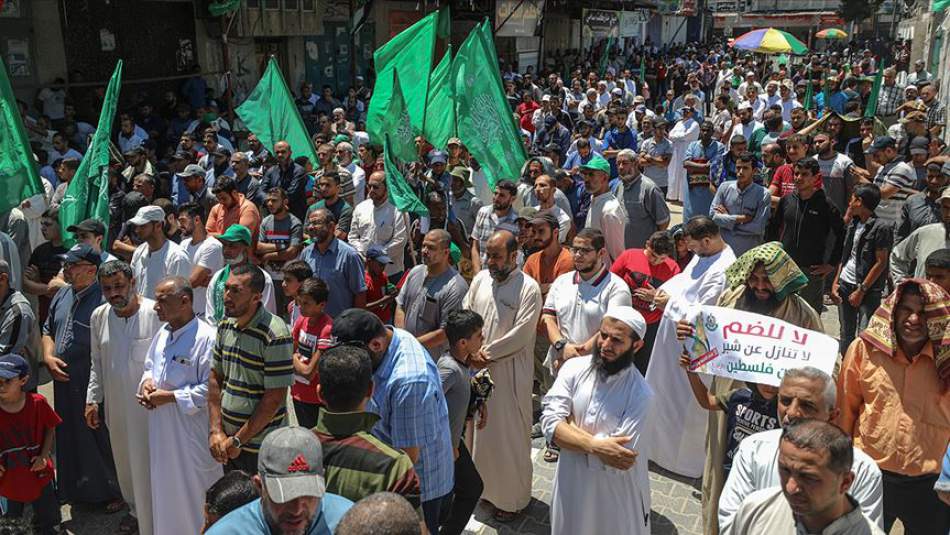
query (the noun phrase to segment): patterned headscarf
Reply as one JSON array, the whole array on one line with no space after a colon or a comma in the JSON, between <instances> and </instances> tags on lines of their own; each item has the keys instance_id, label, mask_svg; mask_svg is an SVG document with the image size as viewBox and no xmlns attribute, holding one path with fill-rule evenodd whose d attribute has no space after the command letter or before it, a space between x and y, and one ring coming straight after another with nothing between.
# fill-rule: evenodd
<instances>
[{"instance_id":1,"label":"patterned headscarf","mask_svg":"<svg viewBox=\"0 0 950 535\"><path fill-rule=\"evenodd\" d=\"M919 292L924 302L924 314L926 326L933 349L934 358L939 377L946 388L950 388L950 296L937 284L921 279L905 279L899 284L893 293L886 298L870 319L867 328L859 335L864 341L893 358L896 354L897 336L894 327L894 309L899 302L908 284L916 284L919 288Z\"/></svg>"},{"instance_id":2,"label":"patterned headscarf","mask_svg":"<svg viewBox=\"0 0 950 535\"><path fill-rule=\"evenodd\" d=\"M808 284L808 279L789 255L784 251L781 242L773 241L758 246L741 255L725 272L730 289L744 285L751 274L759 263L763 264L768 278L778 299L783 300Z\"/></svg>"}]
</instances>

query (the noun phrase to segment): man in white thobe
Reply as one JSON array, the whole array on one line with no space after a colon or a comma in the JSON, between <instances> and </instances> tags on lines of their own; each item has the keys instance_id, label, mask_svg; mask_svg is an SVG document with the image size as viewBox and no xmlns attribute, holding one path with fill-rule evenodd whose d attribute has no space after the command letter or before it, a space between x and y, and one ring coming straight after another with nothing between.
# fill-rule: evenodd
<instances>
[{"instance_id":1,"label":"man in white thobe","mask_svg":"<svg viewBox=\"0 0 950 535\"><path fill-rule=\"evenodd\" d=\"M683 118L677 122L667 137L672 144L672 155L668 167L668 173L669 177L667 195L667 199L673 201L682 201L685 193L686 170L683 166L687 149L690 143L699 139L699 123L692 117L696 114L692 108L684 107L680 110Z\"/></svg>"},{"instance_id":2,"label":"man in white thobe","mask_svg":"<svg viewBox=\"0 0 950 535\"><path fill-rule=\"evenodd\" d=\"M469 361L474 368L488 368L495 387L487 403L488 421L484 429L476 429L474 437L473 460L484 482L482 497L496 507L496 518L506 521L529 504L531 497L532 471L530 431L532 420L532 384L534 373L534 346L542 302L539 285L517 268L518 242L510 231L502 230L491 235L486 246L486 269L477 273L463 301L463 308L479 313L484 321L483 332L485 343L481 351Z\"/></svg>"},{"instance_id":3,"label":"man in white thobe","mask_svg":"<svg viewBox=\"0 0 950 535\"><path fill-rule=\"evenodd\" d=\"M628 305L609 307L599 327L599 333L592 347L592 355L568 360L561 369L552 387L544 398L541 424L545 437L561 447L551 503L551 531L553 535L589 533L645 535L650 533L650 489L645 434L651 416L654 393L633 363L646 331L646 322L639 312Z\"/></svg>"},{"instance_id":4,"label":"man in white thobe","mask_svg":"<svg viewBox=\"0 0 950 535\"><path fill-rule=\"evenodd\" d=\"M156 535L200 533L203 525L203 508L205 492L223 473L222 466L213 459L207 447L201 447L208 442L209 420L207 404L208 380L212 363L212 352L216 329L195 316L193 309L193 294L187 280L181 277L170 277L159 282L156 290L154 307L159 319L166 321L148 349L143 373L137 391L138 402L149 410L147 421L151 455L147 463L151 469L153 491L152 495L153 531Z\"/></svg>"},{"instance_id":5,"label":"man in white thobe","mask_svg":"<svg viewBox=\"0 0 950 535\"><path fill-rule=\"evenodd\" d=\"M685 477L698 478L703 474L708 413L694 402L688 380L678 363L683 347L676 334L677 321L694 317L698 305L714 305L727 286L725 271L736 259L732 249L722 240L718 225L707 216L696 216L688 221L684 228L688 246L695 256L682 272L670 279L660 287L655 300L656 306L663 309L656 340L645 378L657 394L653 433L648 434L651 438L652 460L664 468Z\"/></svg>"},{"instance_id":6,"label":"man in white thobe","mask_svg":"<svg viewBox=\"0 0 950 535\"><path fill-rule=\"evenodd\" d=\"M601 231L606 241L607 261L611 263L619 257L625 249L625 229L628 219L626 212L622 204L609 189L610 171L610 164L603 158L596 154L589 162L580 166L580 172L583 177L586 189L591 195L591 202L585 223L585 227Z\"/></svg>"},{"instance_id":7,"label":"man in white thobe","mask_svg":"<svg viewBox=\"0 0 950 535\"><path fill-rule=\"evenodd\" d=\"M98 276L103 295L107 302L94 310L90 320L90 343L91 372L87 389L85 417L88 426L94 429L99 427L99 404L104 404L105 423L108 428L119 486L124 500L129 504L131 514L137 521L141 535L152 534L151 490L148 428L142 411L134 402L139 380L144 369L146 352L160 326L160 322L153 309L154 302L137 294L131 267L123 261L115 260L103 264L99 269Z\"/></svg>"}]
</instances>

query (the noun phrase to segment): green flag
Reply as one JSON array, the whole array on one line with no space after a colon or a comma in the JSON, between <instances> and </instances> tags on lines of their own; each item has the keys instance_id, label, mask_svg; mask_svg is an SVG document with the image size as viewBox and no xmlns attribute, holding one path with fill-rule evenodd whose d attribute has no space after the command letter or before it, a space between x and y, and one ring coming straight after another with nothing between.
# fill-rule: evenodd
<instances>
[{"instance_id":1,"label":"green flag","mask_svg":"<svg viewBox=\"0 0 950 535\"><path fill-rule=\"evenodd\" d=\"M881 89L884 66L882 61L874 78L871 93L870 93L867 106L865 110L864 117L875 117L877 110L879 97Z\"/></svg>"},{"instance_id":2,"label":"green flag","mask_svg":"<svg viewBox=\"0 0 950 535\"><path fill-rule=\"evenodd\" d=\"M814 108L814 94L813 81L811 77L811 69L808 69L805 76L805 80L807 81L806 91L804 97L803 107L807 112Z\"/></svg>"},{"instance_id":3,"label":"green flag","mask_svg":"<svg viewBox=\"0 0 950 535\"><path fill-rule=\"evenodd\" d=\"M288 142L294 156L306 156L315 167L319 163L312 143L298 109L281 73L275 58L271 57L263 76L249 96L235 111L246 125L249 131L255 134L264 146L272 150L275 143L282 140Z\"/></svg>"},{"instance_id":4,"label":"green flag","mask_svg":"<svg viewBox=\"0 0 950 535\"><path fill-rule=\"evenodd\" d=\"M20 205L23 200L42 192L43 190L27 135L20 116L19 109L8 78L5 64L0 58L0 212L5 212Z\"/></svg>"},{"instance_id":5,"label":"green flag","mask_svg":"<svg viewBox=\"0 0 950 535\"><path fill-rule=\"evenodd\" d=\"M603 53L600 60L599 67L599 73L601 77L605 76L609 59L609 53L614 43L614 36L610 35L607 40Z\"/></svg>"},{"instance_id":6,"label":"green flag","mask_svg":"<svg viewBox=\"0 0 950 535\"><path fill-rule=\"evenodd\" d=\"M441 61L437 65L430 75L428 99L426 110L424 133L425 137L435 148L445 148L448 139L456 136L456 131L453 86L451 82L452 68L452 49L450 45Z\"/></svg>"},{"instance_id":7,"label":"green flag","mask_svg":"<svg viewBox=\"0 0 950 535\"><path fill-rule=\"evenodd\" d=\"M427 98L427 87L432 66L437 32L439 30L440 10L429 14L393 38L374 52L374 63L377 73L377 79L367 113L367 129L372 142L381 143L386 132L382 127L380 122L393 96L393 72L398 69L401 79L400 86L405 99L412 126L417 133L422 132Z\"/></svg>"},{"instance_id":8,"label":"green flag","mask_svg":"<svg viewBox=\"0 0 950 535\"><path fill-rule=\"evenodd\" d=\"M406 180L399 165L393 158L394 154L390 142L390 136L387 132L384 136L384 163L387 187L390 199L394 206L403 212L424 215L428 215L429 211Z\"/></svg>"},{"instance_id":9,"label":"green flag","mask_svg":"<svg viewBox=\"0 0 950 535\"><path fill-rule=\"evenodd\" d=\"M218 0L216 1L212 1L208 6L209 13L214 16L222 16L236 11L240 6L240 0Z\"/></svg>"},{"instance_id":10,"label":"green flag","mask_svg":"<svg viewBox=\"0 0 950 535\"><path fill-rule=\"evenodd\" d=\"M934 13L938 13L943 11L950 7L950 0L933 0L931 8Z\"/></svg>"},{"instance_id":11,"label":"green flag","mask_svg":"<svg viewBox=\"0 0 950 535\"><path fill-rule=\"evenodd\" d=\"M397 83L393 84L392 96L387 102L387 106L377 124L384 138L388 136L390 140L392 155L404 162L411 162L418 159L415 143L416 132L412 126L404 98L398 82L401 78L397 71L391 71L393 78Z\"/></svg>"},{"instance_id":12,"label":"green flag","mask_svg":"<svg viewBox=\"0 0 950 535\"><path fill-rule=\"evenodd\" d=\"M88 218L98 219L108 228L110 219L109 200L110 139L120 91L123 62L119 60L112 75L106 91L97 127L88 149L67 189L59 209L59 217L64 245L69 248L76 242L72 234L65 229Z\"/></svg>"},{"instance_id":13,"label":"green flag","mask_svg":"<svg viewBox=\"0 0 950 535\"><path fill-rule=\"evenodd\" d=\"M459 49L453 61L453 82L455 87L457 130L462 141L484 170L489 187L493 191L497 181L502 179L517 180L526 157L520 135L502 87L496 56L492 55L491 28L487 19L471 32Z\"/></svg>"}]
</instances>

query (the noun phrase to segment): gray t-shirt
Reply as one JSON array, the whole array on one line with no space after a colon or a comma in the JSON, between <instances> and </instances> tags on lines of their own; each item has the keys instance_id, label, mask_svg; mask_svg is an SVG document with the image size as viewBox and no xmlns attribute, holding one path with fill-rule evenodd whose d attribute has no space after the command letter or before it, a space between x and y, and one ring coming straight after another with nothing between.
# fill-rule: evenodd
<instances>
[{"instance_id":1,"label":"gray t-shirt","mask_svg":"<svg viewBox=\"0 0 950 535\"><path fill-rule=\"evenodd\" d=\"M284 250L290 247L299 246L303 240L303 227L301 221L289 212L285 218L278 220L272 215L266 216L261 222L258 241L262 243L272 243L277 245L279 250ZM281 269L285 262L269 262L264 266L273 280L283 280Z\"/></svg>"},{"instance_id":2,"label":"gray t-shirt","mask_svg":"<svg viewBox=\"0 0 950 535\"><path fill-rule=\"evenodd\" d=\"M672 155L672 143L666 138L657 143L654 137L644 139L640 147L640 153L647 156L660 157L666 155ZM661 166L650 165L643 166L642 173L653 181L657 186L662 187L667 186L668 180L668 166Z\"/></svg>"},{"instance_id":3,"label":"gray t-shirt","mask_svg":"<svg viewBox=\"0 0 950 535\"><path fill-rule=\"evenodd\" d=\"M642 174L630 184L622 182L618 188L617 197L621 202L628 217L628 221L624 228L624 245L625 249L636 248L643 248L651 235L658 230L658 226L670 223L670 213L662 191L652 180Z\"/></svg>"},{"instance_id":4,"label":"gray t-shirt","mask_svg":"<svg viewBox=\"0 0 950 535\"><path fill-rule=\"evenodd\" d=\"M438 276L431 278L427 278L427 268L424 264L413 267L407 276L401 290L395 300L405 313L405 329L416 337L438 329L444 325L449 312L461 309L462 301L469 287L464 279L453 267ZM439 354L447 348L441 347L432 353Z\"/></svg>"},{"instance_id":5,"label":"gray t-shirt","mask_svg":"<svg viewBox=\"0 0 950 535\"><path fill-rule=\"evenodd\" d=\"M471 390L470 376L468 368L457 360L450 353L445 353L439 359L437 365L448 410L451 438L453 447L457 446L462 436L467 411L470 400Z\"/></svg>"}]
</instances>

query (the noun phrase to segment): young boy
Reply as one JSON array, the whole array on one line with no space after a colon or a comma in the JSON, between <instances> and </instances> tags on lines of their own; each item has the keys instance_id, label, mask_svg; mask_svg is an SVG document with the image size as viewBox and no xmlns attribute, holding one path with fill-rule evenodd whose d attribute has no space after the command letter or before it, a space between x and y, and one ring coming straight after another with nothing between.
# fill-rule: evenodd
<instances>
[{"instance_id":1,"label":"young boy","mask_svg":"<svg viewBox=\"0 0 950 535\"><path fill-rule=\"evenodd\" d=\"M299 308L300 316L294 324L292 330L294 346L293 363L295 374L295 381L291 390L296 415L300 426L312 428L316 425L320 407L324 404L317 391L316 386L319 382L317 363L321 352L330 346L332 325L332 319L324 311L329 293L327 285L323 280L314 277L304 280L296 294L295 302Z\"/></svg>"},{"instance_id":2,"label":"young boy","mask_svg":"<svg viewBox=\"0 0 950 535\"><path fill-rule=\"evenodd\" d=\"M313 273L309 265L304 260L292 260L284 265L282 269L283 279L281 284L284 294L289 301L286 312L289 317L289 325L293 326L300 317L299 307L296 301L297 295L302 282L312 277Z\"/></svg>"},{"instance_id":3,"label":"young boy","mask_svg":"<svg viewBox=\"0 0 950 535\"><path fill-rule=\"evenodd\" d=\"M458 310L448 314L444 328L449 344L449 350L440 357L437 364L448 409L451 438L458 446L455 450L455 476L454 499L449 517L442 525L440 533L449 534L461 534L476 506L483 489L483 483L462 438L471 395L471 377L468 364L469 358L480 350L483 340L482 330L484 323L480 314L466 310Z\"/></svg>"},{"instance_id":4,"label":"young boy","mask_svg":"<svg viewBox=\"0 0 950 535\"><path fill-rule=\"evenodd\" d=\"M385 268L392 262L385 249L378 245L373 245L368 248L366 255L366 265L365 280L367 287L366 296L367 302L366 309L378 316L383 323L387 325L392 324L393 310L393 303L398 292L397 288L393 285L385 274Z\"/></svg>"},{"instance_id":5,"label":"young boy","mask_svg":"<svg viewBox=\"0 0 950 535\"><path fill-rule=\"evenodd\" d=\"M777 411L777 387L759 383L746 382L747 386L716 395L711 394L696 372L689 371L690 358L684 354L679 363L686 371L693 394L700 406L709 411L725 411L728 419L726 433L728 443L723 462L724 476L727 476L731 468L733 458L738 449L739 443L746 437L757 432L775 429L779 425Z\"/></svg>"},{"instance_id":6,"label":"young boy","mask_svg":"<svg viewBox=\"0 0 950 535\"><path fill-rule=\"evenodd\" d=\"M29 378L30 368L24 357L14 354L0 356L0 495L8 500L7 516L18 518L22 515L24 504L30 503L34 512L35 523L41 535L54 534L61 521L60 508L53 487L53 464L50 457L53 446L55 427L63 421L40 394L28 393L23 390Z\"/></svg>"}]
</instances>

